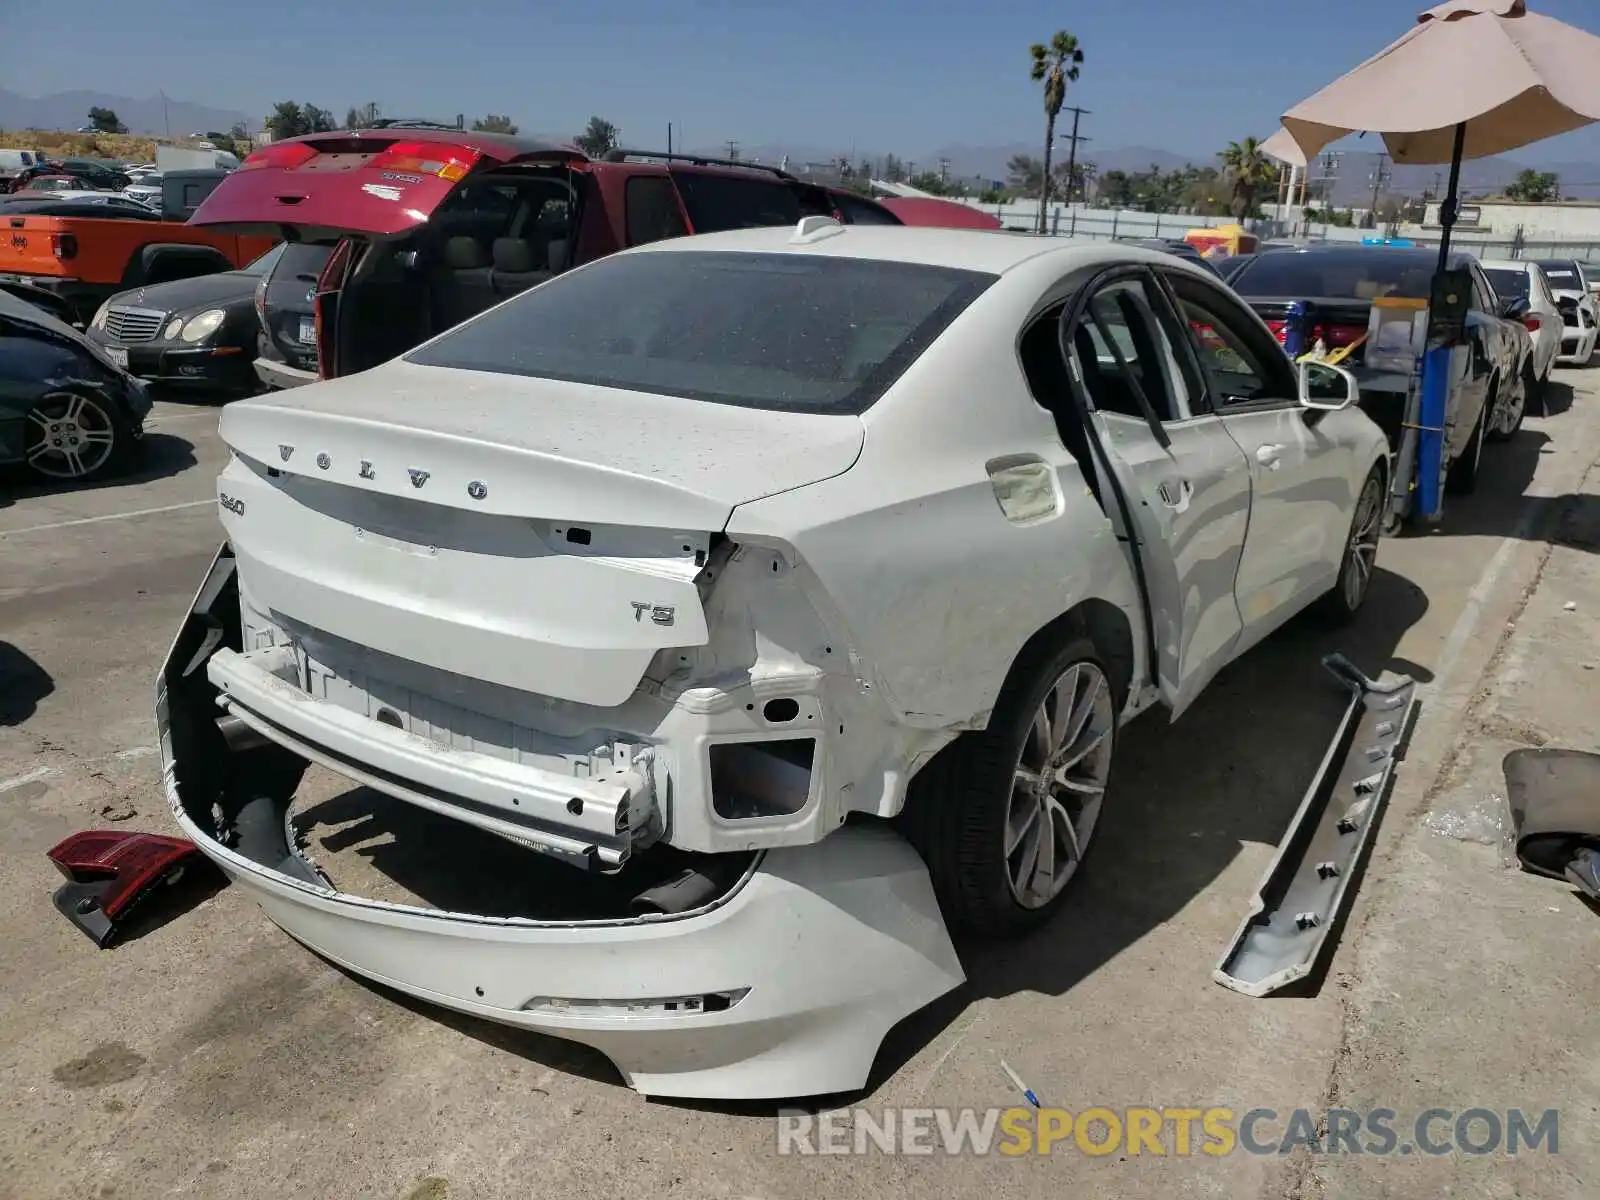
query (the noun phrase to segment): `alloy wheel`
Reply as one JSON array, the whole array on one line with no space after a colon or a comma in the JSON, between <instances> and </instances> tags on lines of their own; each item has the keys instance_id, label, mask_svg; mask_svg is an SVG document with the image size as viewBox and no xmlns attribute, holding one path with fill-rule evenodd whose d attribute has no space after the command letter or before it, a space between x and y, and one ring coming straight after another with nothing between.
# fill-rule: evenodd
<instances>
[{"instance_id":1,"label":"alloy wheel","mask_svg":"<svg viewBox=\"0 0 1600 1200\"><path fill-rule=\"evenodd\" d=\"M1377 557L1382 519L1382 497L1378 478L1370 475L1358 500L1347 552L1342 584L1345 603L1352 612L1361 606L1368 589Z\"/></svg>"},{"instance_id":2,"label":"alloy wheel","mask_svg":"<svg viewBox=\"0 0 1600 1200\"><path fill-rule=\"evenodd\" d=\"M1507 401L1500 406L1496 414L1495 429L1502 436L1508 436L1517 430L1522 420L1534 378L1531 364L1523 372L1518 383L1513 387Z\"/></svg>"},{"instance_id":3,"label":"alloy wheel","mask_svg":"<svg viewBox=\"0 0 1600 1200\"><path fill-rule=\"evenodd\" d=\"M30 468L48 478L68 480L82 479L98 471L110 458L115 447L116 429L110 413L97 401L77 393L62 392L48 394L28 413L25 428L24 458Z\"/></svg>"},{"instance_id":4,"label":"alloy wheel","mask_svg":"<svg viewBox=\"0 0 1600 1200\"><path fill-rule=\"evenodd\" d=\"M1074 875L1097 825L1110 772L1115 716L1112 687L1102 670L1092 662L1077 662L1067 668L1046 695L1029 727L1013 776L1004 835L1008 879L1014 900L1025 909L1042 908L1058 895Z\"/></svg>"}]
</instances>

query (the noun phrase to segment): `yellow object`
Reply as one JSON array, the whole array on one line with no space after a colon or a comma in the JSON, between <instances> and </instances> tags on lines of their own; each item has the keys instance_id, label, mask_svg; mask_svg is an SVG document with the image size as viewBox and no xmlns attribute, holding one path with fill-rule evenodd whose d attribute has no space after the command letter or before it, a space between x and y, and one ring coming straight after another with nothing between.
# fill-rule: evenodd
<instances>
[{"instance_id":1,"label":"yellow object","mask_svg":"<svg viewBox=\"0 0 1600 1200\"><path fill-rule=\"evenodd\" d=\"M1217 255L1235 255L1256 252L1260 239L1237 224L1191 229L1183 239L1206 257Z\"/></svg>"}]
</instances>

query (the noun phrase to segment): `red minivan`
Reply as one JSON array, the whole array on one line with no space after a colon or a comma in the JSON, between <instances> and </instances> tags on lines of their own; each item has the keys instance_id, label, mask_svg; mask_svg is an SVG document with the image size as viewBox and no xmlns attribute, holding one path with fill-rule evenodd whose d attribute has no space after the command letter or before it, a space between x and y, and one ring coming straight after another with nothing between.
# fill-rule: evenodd
<instances>
[{"instance_id":1,"label":"red minivan","mask_svg":"<svg viewBox=\"0 0 1600 1200\"><path fill-rule=\"evenodd\" d=\"M398 122L377 128L316 134L267 145L253 153L199 206L190 223L333 247L315 289L317 364L321 378L351 373L393 358L442 331L569 268L632 245L693 233L794 223L807 214L843 214L827 190L770 168L699 157L618 150L597 160L574 148L517 137ZM855 198L888 224L901 222L874 203Z\"/></svg>"}]
</instances>

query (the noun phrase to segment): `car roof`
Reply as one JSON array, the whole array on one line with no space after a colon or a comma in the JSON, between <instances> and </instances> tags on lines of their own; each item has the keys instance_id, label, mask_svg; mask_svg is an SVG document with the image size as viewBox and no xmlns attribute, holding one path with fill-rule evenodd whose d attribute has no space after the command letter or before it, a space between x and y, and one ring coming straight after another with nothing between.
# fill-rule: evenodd
<instances>
[{"instance_id":1,"label":"car roof","mask_svg":"<svg viewBox=\"0 0 1600 1200\"><path fill-rule=\"evenodd\" d=\"M1521 271L1529 273L1534 269L1540 269L1540 263L1535 260L1497 259L1481 259L1478 264L1485 269Z\"/></svg>"},{"instance_id":2,"label":"car roof","mask_svg":"<svg viewBox=\"0 0 1600 1200\"><path fill-rule=\"evenodd\" d=\"M629 254L709 251L754 253L809 254L963 269L999 275L1046 255L1058 257L1063 269L1131 261L1177 266L1215 281L1215 275L1183 257L1164 251L1115 242L1014 233L1006 231L922 226L844 225L824 236L798 241L795 226L756 228L656 241L623 252Z\"/></svg>"}]
</instances>

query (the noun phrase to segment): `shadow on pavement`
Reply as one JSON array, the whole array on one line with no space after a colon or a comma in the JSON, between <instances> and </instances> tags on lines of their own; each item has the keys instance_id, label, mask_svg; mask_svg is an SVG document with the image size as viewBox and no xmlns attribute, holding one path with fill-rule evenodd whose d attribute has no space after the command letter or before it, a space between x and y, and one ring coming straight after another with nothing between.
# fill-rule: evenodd
<instances>
[{"instance_id":1,"label":"shadow on pavement","mask_svg":"<svg viewBox=\"0 0 1600 1200\"><path fill-rule=\"evenodd\" d=\"M1350 697L1321 667L1322 655L1338 649L1371 676L1394 669L1425 682L1432 676L1393 655L1402 636L1427 613L1428 600L1415 584L1380 567L1361 618L1349 629L1330 633L1308 616L1299 618L1218 676L1200 702L1173 725L1154 712L1125 730L1106 817L1085 870L1061 914L1041 931L1017 942L958 945L969 980L965 987L901 1023L886 1040L868 1088L875 1090L975 1000L1029 992L1058 997L1189 905L1233 862L1244 842L1275 844L1281 839L1333 736ZM390 899L483 913L520 912L531 887L548 896L552 880L591 893L610 884L543 861L503 840L358 788L308 808L296 823L311 832L314 853L349 889L367 894L349 875L363 874ZM546 1065L600 1079L618 1078L602 1056L576 1045L402 1000L407 1006L474 1038ZM775 1104L690 1105L737 1113L771 1114ZM1196 947L1197 955L1221 955L1220 944ZM326 862L323 854L357 856L363 861ZM390 894L390 881L410 895ZM1237 897L1241 918L1249 896ZM1260 754L1266 736L1273 753Z\"/></svg>"},{"instance_id":2,"label":"shadow on pavement","mask_svg":"<svg viewBox=\"0 0 1600 1200\"><path fill-rule=\"evenodd\" d=\"M4 508L19 500L137 485L178 475L197 463L193 444L186 439L172 434L152 431L144 435L132 470L92 482L41 481L15 469L0 484L0 508Z\"/></svg>"},{"instance_id":3,"label":"shadow on pavement","mask_svg":"<svg viewBox=\"0 0 1600 1200\"><path fill-rule=\"evenodd\" d=\"M1573 408L1574 390L1571 384L1551 378L1547 383L1542 396L1542 413L1540 409L1540 404L1536 402L1533 411L1542 417L1552 417L1565 414Z\"/></svg>"},{"instance_id":4,"label":"shadow on pavement","mask_svg":"<svg viewBox=\"0 0 1600 1200\"><path fill-rule=\"evenodd\" d=\"M1542 457L1556 452L1555 438L1545 431L1526 428L1508 443L1486 447L1480 489L1470 496L1447 496L1443 518L1435 529L1411 529L1409 537L1495 537L1556 544L1589 551L1600 551L1600 497L1579 493L1550 496L1527 496ZM1551 383L1552 393L1566 385Z\"/></svg>"},{"instance_id":5,"label":"shadow on pavement","mask_svg":"<svg viewBox=\"0 0 1600 1200\"><path fill-rule=\"evenodd\" d=\"M8 641L0 640L0 728L22 725L34 715L39 702L54 691L55 685L52 676L29 655Z\"/></svg>"}]
</instances>

